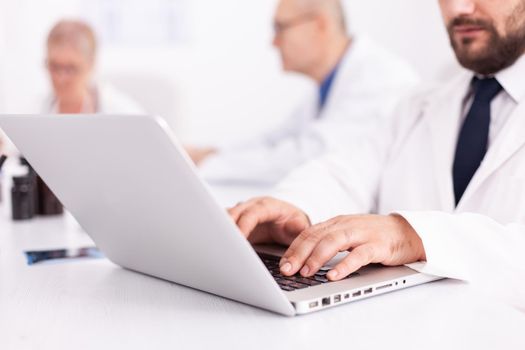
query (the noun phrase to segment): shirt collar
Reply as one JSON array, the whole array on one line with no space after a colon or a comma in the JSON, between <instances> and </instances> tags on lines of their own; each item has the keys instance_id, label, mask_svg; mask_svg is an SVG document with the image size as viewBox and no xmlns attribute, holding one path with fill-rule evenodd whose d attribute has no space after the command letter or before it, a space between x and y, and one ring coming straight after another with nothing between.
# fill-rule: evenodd
<instances>
[{"instance_id":1,"label":"shirt collar","mask_svg":"<svg viewBox=\"0 0 525 350\"><path fill-rule=\"evenodd\" d=\"M348 43L346 48L342 56L337 63L330 73L326 76L324 80L321 84L319 88L319 109L321 110L325 106L337 75L340 69L343 62L348 60L347 58L350 54L350 53L354 51L355 41L354 37ZM347 65L347 62L343 63Z\"/></svg>"},{"instance_id":2,"label":"shirt collar","mask_svg":"<svg viewBox=\"0 0 525 350\"><path fill-rule=\"evenodd\" d=\"M504 89L516 103L518 103L525 99L525 54L523 54L513 65L497 73L495 76L498 81Z\"/></svg>"}]
</instances>

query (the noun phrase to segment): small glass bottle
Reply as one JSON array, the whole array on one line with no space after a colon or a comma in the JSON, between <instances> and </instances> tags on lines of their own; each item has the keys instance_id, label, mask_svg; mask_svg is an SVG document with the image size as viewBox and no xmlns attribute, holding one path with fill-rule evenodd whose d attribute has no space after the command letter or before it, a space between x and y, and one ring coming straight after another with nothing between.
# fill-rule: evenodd
<instances>
[{"instance_id":1,"label":"small glass bottle","mask_svg":"<svg viewBox=\"0 0 525 350\"><path fill-rule=\"evenodd\" d=\"M35 194L34 181L32 177L27 175L25 176L21 176L13 177L13 185L11 189L12 209L12 219L18 221L32 219L35 215L35 208L34 204L35 200Z\"/></svg>"}]
</instances>

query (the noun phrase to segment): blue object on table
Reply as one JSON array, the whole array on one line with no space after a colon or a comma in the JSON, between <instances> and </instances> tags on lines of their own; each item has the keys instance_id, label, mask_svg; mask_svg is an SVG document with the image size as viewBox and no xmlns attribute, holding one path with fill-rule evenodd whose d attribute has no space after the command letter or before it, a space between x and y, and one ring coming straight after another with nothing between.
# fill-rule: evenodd
<instances>
[{"instance_id":1,"label":"blue object on table","mask_svg":"<svg viewBox=\"0 0 525 350\"><path fill-rule=\"evenodd\" d=\"M26 257L28 265L43 264L53 264L62 263L81 260L88 259L100 259L105 257L96 247L85 247L87 248L69 249L64 249L41 251L29 251L25 252Z\"/></svg>"}]
</instances>

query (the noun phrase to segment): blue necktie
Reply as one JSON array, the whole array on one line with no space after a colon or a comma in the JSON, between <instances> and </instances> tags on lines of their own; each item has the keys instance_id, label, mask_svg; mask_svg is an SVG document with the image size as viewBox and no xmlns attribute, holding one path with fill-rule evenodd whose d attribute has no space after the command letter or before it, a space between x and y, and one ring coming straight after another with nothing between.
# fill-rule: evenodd
<instances>
[{"instance_id":1,"label":"blue necktie","mask_svg":"<svg viewBox=\"0 0 525 350\"><path fill-rule=\"evenodd\" d=\"M491 118L491 102L503 88L495 78L479 79L474 77L473 82L474 99L460 132L456 150L453 171L454 190L456 206L460 201L467 187L480 165L484 158L488 148L489 131Z\"/></svg>"}]
</instances>

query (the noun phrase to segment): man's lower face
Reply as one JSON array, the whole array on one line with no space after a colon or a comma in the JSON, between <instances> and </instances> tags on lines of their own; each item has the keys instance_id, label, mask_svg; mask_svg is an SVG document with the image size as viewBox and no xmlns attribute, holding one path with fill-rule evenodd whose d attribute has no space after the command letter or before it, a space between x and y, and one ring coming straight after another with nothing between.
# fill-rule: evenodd
<instances>
[{"instance_id":1,"label":"man's lower face","mask_svg":"<svg viewBox=\"0 0 525 350\"><path fill-rule=\"evenodd\" d=\"M458 60L462 66L479 74L486 75L491 75L513 64L523 51L518 46L520 45L514 37L504 37L499 34L494 27L487 25L483 26L470 28L466 27L451 31L451 41Z\"/></svg>"},{"instance_id":2,"label":"man's lower face","mask_svg":"<svg viewBox=\"0 0 525 350\"><path fill-rule=\"evenodd\" d=\"M516 8L512 16L507 19L505 33L503 34L496 29L496 25L489 20L477 18L467 18L459 17L452 20L447 29L449 33L450 39L458 60L462 66L477 73L484 75L492 75L512 65L520 57L525 53L525 0L523 4Z\"/></svg>"},{"instance_id":3,"label":"man's lower face","mask_svg":"<svg viewBox=\"0 0 525 350\"><path fill-rule=\"evenodd\" d=\"M457 55L463 57L472 59L488 53L492 44L498 40L494 32L484 29L478 29L467 32L459 33L454 34L454 40L455 44L454 47Z\"/></svg>"}]
</instances>

